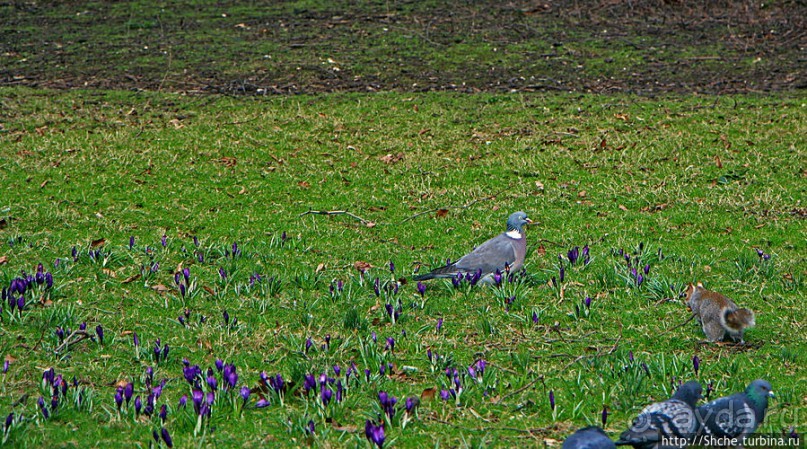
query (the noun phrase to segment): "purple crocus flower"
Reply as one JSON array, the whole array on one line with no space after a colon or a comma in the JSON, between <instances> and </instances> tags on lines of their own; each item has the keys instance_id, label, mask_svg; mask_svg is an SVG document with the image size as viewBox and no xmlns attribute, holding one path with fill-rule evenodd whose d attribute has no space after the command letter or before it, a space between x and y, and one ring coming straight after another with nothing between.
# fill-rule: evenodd
<instances>
[{"instance_id":1,"label":"purple crocus flower","mask_svg":"<svg viewBox=\"0 0 807 449\"><path fill-rule=\"evenodd\" d=\"M443 325L443 318L438 318L437 324L436 327L436 331L439 332L440 332Z\"/></svg>"},{"instance_id":2,"label":"purple crocus flower","mask_svg":"<svg viewBox=\"0 0 807 449\"><path fill-rule=\"evenodd\" d=\"M141 411L142 407L142 402L140 397L139 395L135 397L134 404L136 414L139 415Z\"/></svg>"},{"instance_id":3,"label":"purple crocus flower","mask_svg":"<svg viewBox=\"0 0 807 449\"><path fill-rule=\"evenodd\" d=\"M308 425L307 423L306 431L311 434L314 434L315 432L315 424L313 420L309 420Z\"/></svg>"},{"instance_id":4,"label":"purple crocus flower","mask_svg":"<svg viewBox=\"0 0 807 449\"><path fill-rule=\"evenodd\" d=\"M167 235L165 234L163 234L161 238L161 245L164 247L168 246L167 245Z\"/></svg>"},{"instance_id":5,"label":"purple crocus flower","mask_svg":"<svg viewBox=\"0 0 807 449\"><path fill-rule=\"evenodd\" d=\"M184 377L189 384L194 385L196 378L202 374L201 368L197 365L189 366L191 365L187 365L183 367L183 373Z\"/></svg>"},{"instance_id":6,"label":"purple crocus flower","mask_svg":"<svg viewBox=\"0 0 807 449\"><path fill-rule=\"evenodd\" d=\"M25 300L24 296L20 296L17 300L17 307L20 311L21 312L24 310L25 306Z\"/></svg>"},{"instance_id":7,"label":"purple crocus flower","mask_svg":"<svg viewBox=\"0 0 807 449\"><path fill-rule=\"evenodd\" d=\"M222 314L225 326L229 326L230 317L228 312L226 311L228 310L224 310Z\"/></svg>"},{"instance_id":8,"label":"purple crocus flower","mask_svg":"<svg viewBox=\"0 0 807 449\"><path fill-rule=\"evenodd\" d=\"M130 236L129 239L129 249L131 250L135 244L135 236Z\"/></svg>"},{"instance_id":9,"label":"purple crocus flower","mask_svg":"<svg viewBox=\"0 0 807 449\"><path fill-rule=\"evenodd\" d=\"M575 247L568 251L567 256L569 260L569 261L572 265L576 264L577 261L579 256L579 247L575 246Z\"/></svg>"},{"instance_id":10,"label":"purple crocus flower","mask_svg":"<svg viewBox=\"0 0 807 449\"><path fill-rule=\"evenodd\" d=\"M344 286L344 282L340 279L338 281L337 279L336 287L337 291L341 293L343 290Z\"/></svg>"},{"instance_id":11,"label":"purple crocus flower","mask_svg":"<svg viewBox=\"0 0 807 449\"><path fill-rule=\"evenodd\" d=\"M607 423L608 413L609 415L608 411L607 406L604 405L601 414L601 419L602 427L605 428Z\"/></svg>"},{"instance_id":12,"label":"purple crocus flower","mask_svg":"<svg viewBox=\"0 0 807 449\"><path fill-rule=\"evenodd\" d=\"M215 401L215 393L211 391L206 393L205 398L205 402L208 406L212 406Z\"/></svg>"},{"instance_id":13,"label":"purple crocus flower","mask_svg":"<svg viewBox=\"0 0 807 449\"><path fill-rule=\"evenodd\" d=\"M451 393L448 391L450 390L442 389L440 393L440 396L443 401L448 401L450 398L451 400Z\"/></svg>"},{"instance_id":14,"label":"purple crocus flower","mask_svg":"<svg viewBox=\"0 0 807 449\"><path fill-rule=\"evenodd\" d=\"M341 367L338 365L334 365L332 368L334 372L335 376L339 376L341 372Z\"/></svg>"},{"instance_id":15,"label":"purple crocus flower","mask_svg":"<svg viewBox=\"0 0 807 449\"><path fill-rule=\"evenodd\" d=\"M559 278L558 278L561 283L564 282L565 276L565 268L561 265L559 269Z\"/></svg>"},{"instance_id":16,"label":"purple crocus flower","mask_svg":"<svg viewBox=\"0 0 807 449\"><path fill-rule=\"evenodd\" d=\"M321 400L324 406L327 406L331 399L333 395L333 393L330 389L330 388L324 385L323 385L321 389Z\"/></svg>"},{"instance_id":17,"label":"purple crocus flower","mask_svg":"<svg viewBox=\"0 0 807 449\"><path fill-rule=\"evenodd\" d=\"M538 324L539 320L539 319L538 315L536 311L533 311L532 316L532 320L534 324Z\"/></svg>"},{"instance_id":18,"label":"purple crocus flower","mask_svg":"<svg viewBox=\"0 0 807 449\"><path fill-rule=\"evenodd\" d=\"M325 339L324 337L325 341L326 348L328 348L329 350L330 344L331 336L330 334L326 334Z\"/></svg>"},{"instance_id":19,"label":"purple crocus flower","mask_svg":"<svg viewBox=\"0 0 807 449\"><path fill-rule=\"evenodd\" d=\"M479 375L484 375L484 373L486 369L487 362L483 359L479 359L476 363L476 369L479 373Z\"/></svg>"},{"instance_id":20,"label":"purple crocus flower","mask_svg":"<svg viewBox=\"0 0 807 449\"><path fill-rule=\"evenodd\" d=\"M696 355L692 357L693 369L694 371L696 376L698 375L700 364L700 360L698 356Z\"/></svg>"},{"instance_id":21,"label":"purple crocus flower","mask_svg":"<svg viewBox=\"0 0 807 449\"><path fill-rule=\"evenodd\" d=\"M156 429L155 429L153 430L152 431L152 436L156 444L157 443L159 446L160 439L159 435Z\"/></svg>"},{"instance_id":22,"label":"purple crocus flower","mask_svg":"<svg viewBox=\"0 0 807 449\"><path fill-rule=\"evenodd\" d=\"M78 259L78 252L76 246L73 246L71 250L71 254L73 258L73 259L75 263Z\"/></svg>"},{"instance_id":23,"label":"purple crocus flower","mask_svg":"<svg viewBox=\"0 0 807 449\"><path fill-rule=\"evenodd\" d=\"M398 399L390 395L384 391L379 391L378 396L379 402L386 415L391 419L395 416L395 405Z\"/></svg>"},{"instance_id":24,"label":"purple crocus flower","mask_svg":"<svg viewBox=\"0 0 807 449\"><path fill-rule=\"evenodd\" d=\"M644 362L642 362L641 365L641 367L645 372L647 376L650 376L650 371L648 365Z\"/></svg>"},{"instance_id":25,"label":"purple crocus flower","mask_svg":"<svg viewBox=\"0 0 807 449\"><path fill-rule=\"evenodd\" d=\"M129 402L133 395L133 391L134 387L133 383L129 382L127 382L123 389L123 396L126 401L128 407Z\"/></svg>"},{"instance_id":26,"label":"purple crocus flower","mask_svg":"<svg viewBox=\"0 0 807 449\"><path fill-rule=\"evenodd\" d=\"M180 315L178 318L178 322L184 327L186 327L186 324L184 316Z\"/></svg>"},{"instance_id":27,"label":"purple crocus flower","mask_svg":"<svg viewBox=\"0 0 807 449\"><path fill-rule=\"evenodd\" d=\"M232 389L236 387L238 379L238 375L236 371L236 368L234 364L228 364L224 366L223 373L223 378L225 382L225 389Z\"/></svg>"},{"instance_id":28,"label":"purple crocus flower","mask_svg":"<svg viewBox=\"0 0 807 449\"><path fill-rule=\"evenodd\" d=\"M591 298L587 296L584 301L584 306L585 304L586 309L589 309L591 305Z\"/></svg>"},{"instance_id":29,"label":"purple crocus flower","mask_svg":"<svg viewBox=\"0 0 807 449\"><path fill-rule=\"evenodd\" d=\"M337 403L341 403L343 399L344 391L344 389L341 380L337 380L336 383L336 390L335 399Z\"/></svg>"},{"instance_id":30,"label":"purple crocus flower","mask_svg":"<svg viewBox=\"0 0 807 449\"><path fill-rule=\"evenodd\" d=\"M224 268L222 267L219 268L219 273L220 277L222 280L226 280L227 276L227 274Z\"/></svg>"},{"instance_id":31,"label":"purple crocus flower","mask_svg":"<svg viewBox=\"0 0 807 449\"><path fill-rule=\"evenodd\" d=\"M114 399L117 409L120 410L124 399L123 398L122 393L120 389L117 389L115 395L114 394Z\"/></svg>"},{"instance_id":32,"label":"purple crocus flower","mask_svg":"<svg viewBox=\"0 0 807 449\"><path fill-rule=\"evenodd\" d=\"M364 372L365 374L366 381L368 382L370 381L371 371L369 368L365 368Z\"/></svg>"},{"instance_id":33,"label":"purple crocus flower","mask_svg":"<svg viewBox=\"0 0 807 449\"><path fill-rule=\"evenodd\" d=\"M54 332L55 332L55 334L60 341L64 340L65 336L65 332L63 328L59 326L57 326Z\"/></svg>"},{"instance_id":34,"label":"purple crocus flower","mask_svg":"<svg viewBox=\"0 0 807 449\"><path fill-rule=\"evenodd\" d=\"M493 281L496 286L500 285L502 281L502 276L501 272L497 269L493 275Z\"/></svg>"},{"instance_id":35,"label":"purple crocus flower","mask_svg":"<svg viewBox=\"0 0 807 449\"><path fill-rule=\"evenodd\" d=\"M374 291L374 292L377 297L380 296L381 291L380 288L380 280L377 276L374 280L374 285L373 283Z\"/></svg>"},{"instance_id":36,"label":"purple crocus flower","mask_svg":"<svg viewBox=\"0 0 807 449\"><path fill-rule=\"evenodd\" d=\"M770 260L771 256L770 254L764 254L762 258L764 259L762 260L768 261L766 260Z\"/></svg>"},{"instance_id":37,"label":"purple crocus flower","mask_svg":"<svg viewBox=\"0 0 807 449\"><path fill-rule=\"evenodd\" d=\"M650 266L649 264L646 264L643 269L645 275L648 275L651 267Z\"/></svg>"},{"instance_id":38,"label":"purple crocus flower","mask_svg":"<svg viewBox=\"0 0 807 449\"><path fill-rule=\"evenodd\" d=\"M44 398L40 396L37 402L38 405L44 418L47 419L49 418L50 414L46 406Z\"/></svg>"},{"instance_id":39,"label":"purple crocus flower","mask_svg":"<svg viewBox=\"0 0 807 449\"><path fill-rule=\"evenodd\" d=\"M424 297L426 289L426 285L422 282L418 281L417 286L417 292L422 296L420 297Z\"/></svg>"},{"instance_id":40,"label":"purple crocus flower","mask_svg":"<svg viewBox=\"0 0 807 449\"><path fill-rule=\"evenodd\" d=\"M393 262L391 260L389 263L389 268L390 272L394 274L395 270L395 266Z\"/></svg>"},{"instance_id":41,"label":"purple crocus flower","mask_svg":"<svg viewBox=\"0 0 807 449\"><path fill-rule=\"evenodd\" d=\"M100 324L96 326L96 334L98 338L100 343L103 344L104 336L104 332L103 328Z\"/></svg>"},{"instance_id":42,"label":"purple crocus flower","mask_svg":"<svg viewBox=\"0 0 807 449\"><path fill-rule=\"evenodd\" d=\"M462 273L457 273L457 275L451 278L453 287L455 288L459 288L464 278L464 277Z\"/></svg>"},{"instance_id":43,"label":"purple crocus flower","mask_svg":"<svg viewBox=\"0 0 807 449\"><path fill-rule=\"evenodd\" d=\"M704 397L707 401L714 390L714 386L712 381L710 381L707 385L706 391L704 395Z\"/></svg>"},{"instance_id":44,"label":"purple crocus flower","mask_svg":"<svg viewBox=\"0 0 807 449\"><path fill-rule=\"evenodd\" d=\"M251 392L250 388L246 386L242 386L239 392L240 396L245 404L248 400L250 396Z\"/></svg>"},{"instance_id":45,"label":"purple crocus flower","mask_svg":"<svg viewBox=\"0 0 807 449\"><path fill-rule=\"evenodd\" d=\"M138 336L136 332L133 332L133 343L136 349L137 348L140 346L140 341Z\"/></svg>"},{"instance_id":46,"label":"purple crocus flower","mask_svg":"<svg viewBox=\"0 0 807 449\"><path fill-rule=\"evenodd\" d=\"M306 394L313 390L316 391L316 387L317 383L316 380L313 375L309 374L305 374L304 376L303 389Z\"/></svg>"},{"instance_id":47,"label":"purple crocus flower","mask_svg":"<svg viewBox=\"0 0 807 449\"><path fill-rule=\"evenodd\" d=\"M633 350L630 350L628 356L629 360L632 364L634 361L634 355L632 351Z\"/></svg>"},{"instance_id":48,"label":"purple crocus flower","mask_svg":"<svg viewBox=\"0 0 807 449\"><path fill-rule=\"evenodd\" d=\"M163 404L161 407L159 412L158 415L162 422L165 422L167 418L167 412L168 414L167 405Z\"/></svg>"},{"instance_id":49,"label":"purple crocus flower","mask_svg":"<svg viewBox=\"0 0 807 449\"><path fill-rule=\"evenodd\" d=\"M187 395L183 395L179 400L178 405L181 408L187 407L186 406L188 398L188 396Z\"/></svg>"},{"instance_id":50,"label":"purple crocus flower","mask_svg":"<svg viewBox=\"0 0 807 449\"><path fill-rule=\"evenodd\" d=\"M235 258L235 257L240 255L241 253L241 252L236 242L235 241L232 245L232 257Z\"/></svg>"},{"instance_id":51,"label":"purple crocus flower","mask_svg":"<svg viewBox=\"0 0 807 449\"><path fill-rule=\"evenodd\" d=\"M207 377L206 381L211 390L216 391L218 387L218 383L216 377L211 375Z\"/></svg>"},{"instance_id":52,"label":"purple crocus flower","mask_svg":"<svg viewBox=\"0 0 807 449\"><path fill-rule=\"evenodd\" d=\"M394 351L395 342L394 338L390 337L389 336L386 340L386 344L385 348L391 351Z\"/></svg>"},{"instance_id":53,"label":"purple crocus flower","mask_svg":"<svg viewBox=\"0 0 807 449\"><path fill-rule=\"evenodd\" d=\"M549 398L550 406L553 411L555 410L555 398L554 391L552 390L550 390L549 394Z\"/></svg>"},{"instance_id":54,"label":"purple crocus flower","mask_svg":"<svg viewBox=\"0 0 807 449\"><path fill-rule=\"evenodd\" d=\"M371 420L367 420L365 427L365 436L371 443L376 445L380 449L382 448L385 440L385 436L383 423L376 426Z\"/></svg>"},{"instance_id":55,"label":"purple crocus flower","mask_svg":"<svg viewBox=\"0 0 807 449\"><path fill-rule=\"evenodd\" d=\"M161 435L163 440L168 448L172 448L173 447L173 443L170 435L168 431L165 427L161 427Z\"/></svg>"},{"instance_id":56,"label":"purple crocus flower","mask_svg":"<svg viewBox=\"0 0 807 449\"><path fill-rule=\"evenodd\" d=\"M644 278L642 274L638 274L636 281L636 285L640 287L644 280Z\"/></svg>"},{"instance_id":57,"label":"purple crocus flower","mask_svg":"<svg viewBox=\"0 0 807 449\"><path fill-rule=\"evenodd\" d=\"M407 413L412 414L414 411L417 406L418 408L419 402L420 402L418 398L413 396L406 399L405 404L405 409Z\"/></svg>"},{"instance_id":58,"label":"purple crocus flower","mask_svg":"<svg viewBox=\"0 0 807 449\"><path fill-rule=\"evenodd\" d=\"M312 338L308 337L305 342L305 353L308 353L313 344Z\"/></svg>"}]
</instances>

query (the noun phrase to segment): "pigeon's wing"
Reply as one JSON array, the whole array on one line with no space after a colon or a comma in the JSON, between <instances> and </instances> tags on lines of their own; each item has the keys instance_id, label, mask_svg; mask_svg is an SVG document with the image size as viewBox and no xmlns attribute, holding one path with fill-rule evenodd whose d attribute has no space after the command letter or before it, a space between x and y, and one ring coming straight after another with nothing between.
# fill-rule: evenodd
<instances>
[{"instance_id":1,"label":"pigeon's wing","mask_svg":"<svg viewBox=\"0 0 807 449\"><path fill-rule=\"evenodd\" d=\"M727 397L721 398L703 405L698 408L698 414L703 423L703 433L707 435L711 435L719 437L736 437L746 434L753 433L758 424L753 410L746 400L744 394L737 394Z\"/></svg>"},{"instance_id":2,"label":"pigeon's wing","mask_svg":"<svg viewBox=\"0 0 807 449\"><path fill-rule=\"evenodd\" d=\"M455 267L460 271L467 272L476 272L481 270L482 274L489 274L499 270L504 271L506 266L511 266L516 260L515 239L510 238L503 233L485 242L470 253L462 257L455 263Z\"/></svg>"},{"instance_id":3,"label":"pigeon's wing","mask_svg":"<svg viewBox=\"0 0 807 449\"><path fill-rule=\"evenodd\" d=\"M618 444L649 445L661 442L662 437L672 437L691 438L697 428L697 420L693 409L687 404L679 400L670 400L652 404L644 409L634 420L630 428L621 434Z\"/></svg>"}]
</instances>

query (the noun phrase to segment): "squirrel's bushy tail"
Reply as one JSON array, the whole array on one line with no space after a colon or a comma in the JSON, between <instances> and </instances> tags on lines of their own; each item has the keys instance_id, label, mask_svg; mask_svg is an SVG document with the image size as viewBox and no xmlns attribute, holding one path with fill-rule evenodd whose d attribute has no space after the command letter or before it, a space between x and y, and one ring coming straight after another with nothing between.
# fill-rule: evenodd
<instances>
[{"instance_id":1,"label":"squirrel's bushy tail","mask_svg":"<svg viewBox=\"0 0 807 449\"><path fill-rule=\"evenodd\" d=\"M736 310L727 309L724 316L726 325L729 329L740 331L744 329L755 325L755 320L754 313L750 310L746 308L734 309Z\"/></svg>"}]
</instances>

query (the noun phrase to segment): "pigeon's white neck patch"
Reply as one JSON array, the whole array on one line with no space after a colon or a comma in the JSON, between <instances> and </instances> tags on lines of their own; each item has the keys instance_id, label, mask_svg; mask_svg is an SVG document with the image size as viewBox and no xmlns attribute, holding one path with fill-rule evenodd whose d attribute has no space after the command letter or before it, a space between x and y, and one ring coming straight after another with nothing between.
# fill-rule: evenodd
<instances>
[{"instance_id":1,"label":"pigeon's white neck patch","mask_svg":"<svg viewBox=\"0 0 807 449\"><path fill-rule=\"evenodd\" d=\"M520 239L522 238L522 234L517 230L514 229L514 230L507 231L506 234L509 237L513 239Z\"/></svg>"}]
</instances>

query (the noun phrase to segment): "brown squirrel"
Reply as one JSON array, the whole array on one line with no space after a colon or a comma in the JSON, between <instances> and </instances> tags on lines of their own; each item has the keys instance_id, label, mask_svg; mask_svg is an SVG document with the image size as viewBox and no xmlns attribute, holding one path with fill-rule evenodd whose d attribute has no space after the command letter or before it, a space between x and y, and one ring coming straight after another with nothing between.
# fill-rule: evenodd
<instances>
[{"instance_id":1,"label":"brown squirrel","mask_svg":"<svg viewBox=\"0 0 807 449\"><path fill-rule=\"evenodd\" d=\"M744 329L755 325L754 313L746 308L740 308L729 298L719 293L708 290L699 282L697 285L689 284L685 292L687 306L698 319L702 325L703 330L710 342L723 341L727 332L734 341L744 342L743 335Z\"/></svg>"}]
</instances>

